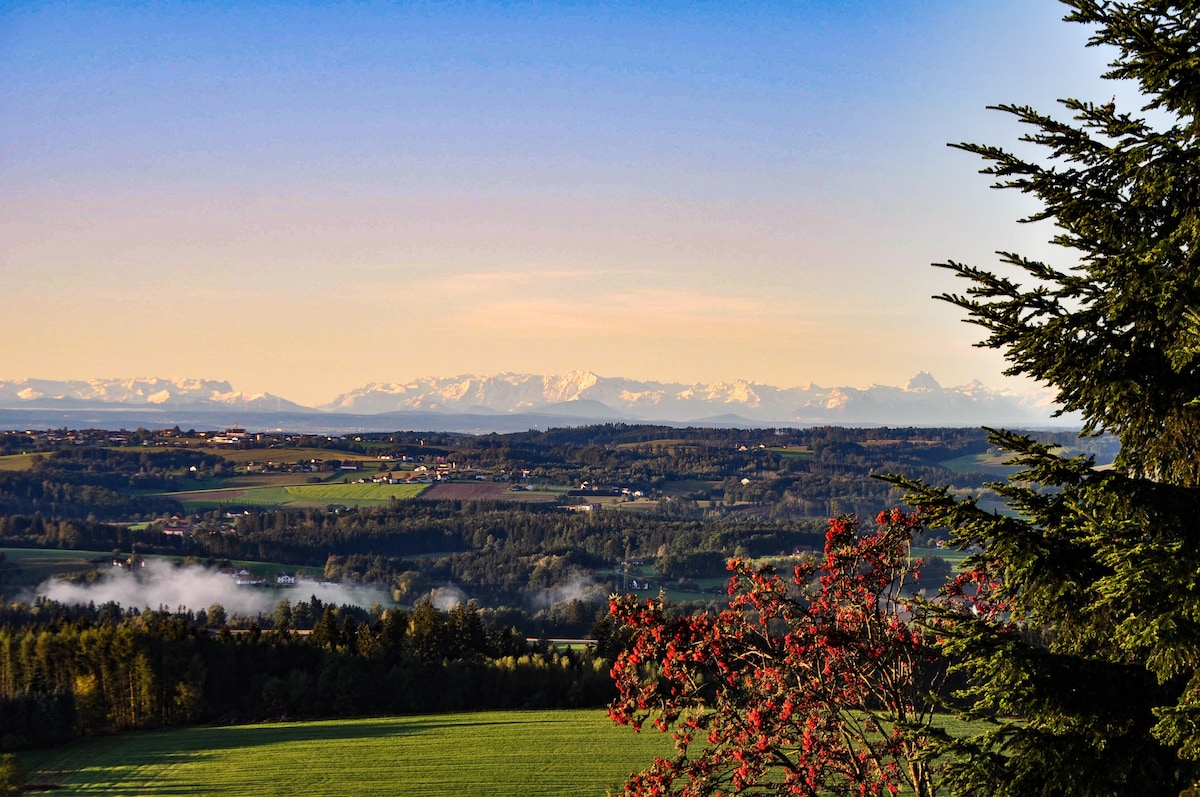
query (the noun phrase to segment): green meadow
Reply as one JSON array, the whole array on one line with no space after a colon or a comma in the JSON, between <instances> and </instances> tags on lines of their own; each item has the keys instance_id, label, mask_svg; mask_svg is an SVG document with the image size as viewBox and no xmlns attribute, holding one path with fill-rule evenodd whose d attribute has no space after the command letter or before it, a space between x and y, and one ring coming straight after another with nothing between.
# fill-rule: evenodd
<instances>
[{"instance_id":1,"label":"green meadow","mask_svg":"<svg viewBox=\"0 0 1200 797\"><path fill-rule=\"evenodd\" d=\"M302 499L329 502L402 500L416 497L432 485L426 484L394 484L352 483L338 484L318 484L286 487L287 492Z\"/></svg>"},{"instance_id":2,"label":"green meadow","mask_svg":"<svg viewBox=\"0 0 1200 797\"><path fill-rule=\"evenodd\" d=\"M282 796L337 797L354 794L556 797L560 795L596 797L618 792L628 774L648 768L654 757L672 754L671 737L648 728L640 733L613 724L603 709L489 712L177 729L80 738L60 748L17 754L30 791L49 791L64 795L210 795L214 797ZM957 737L981 729L957 720L942 720L936 724Z\"/></svg>"},{"instance_id":3,"label":"green meadow","mask_svg":"<svg viewBox=\"0 0 1200 797\"><path fill-rule=\"evenodd\" d=\"M815 453L810 447L789 446L787 447L772 447L768 449L779 456L784 459L795 459L803 461L809 461L814 458Z\"/></svg>"},{"instance_id":4,"label":"green meadow","mask_svg":"<svg viewBox=\"0 0 1200 797\"><path fill-rule=\"evenodd\" d=\"M33 465L36 458L44 458L46 454L30 453L22 453L18 454L4 455L0 456L0 471L22 471L30 469Z\"/></svg>"},{"instance_id":5,"label":"green meadow","mask_svg":"<svg viewBox=\"0 0 1200 797\"><path fill-rule=\"evenodd\" d=\"M322 506L332 504L351 506L368 506L385 504L391 501L415 498L432 485L426 484L392 484L322 483L284 486L262 486L169 493L164 495L179 501L187 512L205 511L216 508L237 507Z\"/></svg>"},{"instance_id":6,"label":"green meadow","mask_svg":"<svg viewBox=\"0 0 1200 797\"><path fill-rule=\"evenodd\" d=\"M967 555L966 553L951 547L941 548L919 548L913 547L910 552L912 557L928 560L934 558L940 558L947 562L954 567L960 566Z\"/></svg>"},{"instance_id":7,"label":"green meadow","mask_svg":"<svg viewBox=\"0 0 1200 797\"><path fill-rule=\"evenodd\" d=\"M956 473L967 473L977 471L995 475L999 477L1004 475L1011 471L1011 467L1007 463L1007 456L993 453L976 453L962 456L939 462L941 466Z\"/></svg>"},{"instance_id":8,"label":"green meadow","mask_svg":"<svg viewBox=\"0 0 1200 797\"><path fill-rule=\"evenodd\" d=\"M4 555L7 566L16 572L12 582L28 585L35 585L55 575L86 571L96 566L90 561L94 558L111 555L101 552L44 549L0 548Z\"/></svg>"},{"instance_id":9,"label":"green meadow","mask_svg":"<svg viewBox=\"0 0 1200 797\"><path fill-rule=\"evenodd\" d=\"M628 773L648 767L654 756L670 754L671 738L650 729L639 734L613 724L602 709L529 712L497 712L195 728L82 738L60 748L21 754L19 758L31 787L54 788L54 794L159 795L287 795L343 797L348 794L499 796L603 795L609 791L618 792Z\"/></svg>"}]
</instances>

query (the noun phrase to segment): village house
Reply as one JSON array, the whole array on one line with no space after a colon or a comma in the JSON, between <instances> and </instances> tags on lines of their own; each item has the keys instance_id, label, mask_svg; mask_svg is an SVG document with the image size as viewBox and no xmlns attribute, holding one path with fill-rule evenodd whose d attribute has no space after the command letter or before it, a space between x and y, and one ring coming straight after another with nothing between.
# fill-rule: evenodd
<instances>
[{"instance_id":1,"label":"village house","mask_svg":"<svg viewBox=\"0 0 1200 797\"><path fill-rule=\"evenodd\" d=\"M256 575L241 567L233 573L233 579L235 584L239 586L258 586L263 585L267 582L264 577Z\"/></svg>"}]
</instances>

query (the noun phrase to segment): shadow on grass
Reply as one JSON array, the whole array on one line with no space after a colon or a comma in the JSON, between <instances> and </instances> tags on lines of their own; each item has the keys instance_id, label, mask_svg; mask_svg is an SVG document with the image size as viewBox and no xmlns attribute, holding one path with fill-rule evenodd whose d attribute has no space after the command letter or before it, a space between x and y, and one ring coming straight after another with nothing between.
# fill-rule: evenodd
<instances>
[{"instance_id":1,"label":"shadow on grass","mask_svg":"<svg viewBox=\"0 0 1200 797\"><path fill-rule=\"evenodd\" d=\"M531 713L527 716L506 716L489 719L464 715L377 718L229 726L207 726L154 731L131 731L109 736L78 739L59 749L31 754L28 759L29 785L41 790L63 793L81 792L117 795L192 795L210 792L212 784L187 782L174 778L162 781L154 775L175 767L221 758L225 751L298 743L342 745L356 741L395 738L398 744L407 737L464 729L524 725L571 725L571 720Z\"/></svg>"}]
</instances>

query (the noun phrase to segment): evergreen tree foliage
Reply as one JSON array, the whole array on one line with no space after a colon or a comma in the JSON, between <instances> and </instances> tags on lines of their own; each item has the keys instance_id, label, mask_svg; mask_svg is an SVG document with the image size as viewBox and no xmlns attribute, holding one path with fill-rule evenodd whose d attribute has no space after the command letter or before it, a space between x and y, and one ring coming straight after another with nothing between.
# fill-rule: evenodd
<instances>
[{"instance_id":1,"label":"evergreen tree foliage","mask_svg":"<svg viewBox=\"0 0 1200 797\"><path fill-rule=\"evenodd\" d=\"M1055 389L1062 408L1083 415L1086 433L1110 432L1122 447L1114 468L1099 469L1087 458L1067 458L1025 437L997 431L993 440L1011 451L1020 472L998 487L1013 513L989 513L942 490L898 478L933 521L953 528L958 544L974 553L954 589L972 599L969 612L948 601L936 622L938 636L964 682L960 707L967 716L988 721L988 730L966 740L946 741L955 758L949 781L956 795L1180 795L1200 780L1200 322L1200 3L1067 1L1069 21L1092 26L1091 46L1108 46L1116 54L1105 77L1120 81L1120 101L1064 99L1068 121L1018 105L997 106L1031 129L1022 139L1038 155L1027 157L992 145L956 145L983 158L997 188L1014 189L1038 199L1040 209L1024 221L1051 221L1064 265L1053 265L1004 251L997 272L954 262L942 264L970 284L964 292L942 295L988 332L980 345L1003 351L1011 374L1030 376Z\"/></svg>"}]
</instances>

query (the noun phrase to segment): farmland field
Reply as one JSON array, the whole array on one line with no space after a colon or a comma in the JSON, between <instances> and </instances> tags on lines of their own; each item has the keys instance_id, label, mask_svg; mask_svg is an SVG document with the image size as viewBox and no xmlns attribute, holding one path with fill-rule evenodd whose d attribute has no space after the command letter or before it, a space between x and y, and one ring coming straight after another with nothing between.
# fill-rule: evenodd
<instances>
[{"instance_id":1,"label":"farmland field","mask_svg":"<svg viewBox=\"0 0 1200 797\"><path fill-rule=\"evenodd\" d=\"M803 461L811 461L814 457L814 452L810 447L789 446L785 447L773 447L768 450L785 459L795 459Z\"/></svg>"},{"instance_id":2,"label":"farmland field","mask_svg":"<svg viewBox=\"0 0 1200 797\"><path fill-rule=\"evenodd\" d=\"M384 504L391 500L413 499L429 487L424 484L394 484L325 483L283 486L268 486L196 491L165 494L181 503L187 511L194 512L220 507L253 506L257 507L300 506L323 506L329 504L364 506Z\"/></svg>"},{"instance_id":3,"label":"farmland field","mask_svg":"<svg viewBox=\"0 0 1200 797\"><path fill-rule=\"evenodd\" d=\"M434 484L424 497L434 500L492 500L534 502L541 502L557 500L557 493L542 491L511 491L508 484L488 481L469 481Z\"/></svg>"},{"instance_id":4,"label":"farmland field","mask_svg":"<svg viewBox=\"0 0 1200 797\"><path fill-rule=\"evenodd\" d=\"M241 474L231 477L226 477L220 480L220 485L228 489L271 486L290 486L340 480L340 476L336 474L332 477L317 476L315 482L313 474L303 473L251 473L246 475Z\"/></svg>"},{"instance_id":5,"label":"farmland field","mask_svg":"<svg viewBox=\"0 0 1200 797\"><path fill-rule=\"evenodd\" d=\"M940 558L947 562L954 567L960 566L967 555L965 552L950 547L942 548L919 548L913 547L910 552L913 557L928 560L935 557Z\"/></svg>"},{"instance_id":6,"label":"farmland field","mask_svg":"<svg viewBox=\"0 0 1200 797\"><path fill-rule=\"evenodd\" d=\"M361 502L366 501L385 502L391 499L401 500L417 497L429 486L424 484L365 484L351 483L349 484L319 484L285 487L286 492L302 500L324 502Z\"/></svg>"},{"instance_id":7,"label":"farmland field","mask_svg":"<svg viewBox=\"0 0 1200 797\"><path fill-rule=\"evenodd\" d=\"M45 454L25 453L0 456L0 471L21 471L28 470L32 467L35 457L44 458Z\"/></svg>"},{"instance_id":8,"label":"farmland field","mask_svg":"<svg viewBox=\"0 0 1200 797\"><path fill-rule=\"evenodd\" d=\"M431 487L427 497L433 500L501 500L511 497L511 493L507 493L508 484L488 481L472 481L463 483L442 483Z\"/></svg>"},{"instance_id":9,"label":"farmland field","mask_svg":"<svg viewBox=\"0 0 1200 797\"><path fill-rule=\"evenodd\" d=\"M40 549L4 548L3 552L8 565L20 570L15 580L30 585L39 583L55 575L89 570L94 567L90 559L110 555L98 552Z\"/></svg>"},{"instance_id":10,"label":"farmland field","mask_svg":"<svg viewBox=\"0 0 1200 797\"><path fill-rule=\"evenodd\" d=\"M671 738L650 730L640 734L614 725L603 710L589 710L455 714L243 726L205 727L82 738L61 748L22 754L20 758L31 784L56 785L55 794L180 795L294 795L342 797L348 794L458 795L465 797L498 795L599 795L618 790L628 773L648 767L655 755L669 754Z\"/></svg>"},{"instance_id":11,"label":"farmland field","mask_svg":"<svg viewBox=\"0 0 1200 797\"><path fill-rule=\"evenodd\" d=\"M981 453L967 455L948 460L942 461L940 465L956 473L968 473L974 471L978 471L999 476L1006 474L1010 469L1006 464L1008 456L988 453Z\"/></svg>"},{"instance_id":12,"label":"farmland field","mask_svg":"<svg viewBox=\"0 0 1200 797\"><path fill-rule=\"evenodd\" d=\"M462 482L381 484L347 482L297 483L299 477L292 475L264 475L229 479L225 488L165 494L180 502L188 512L204 511L215 508L237 507L324 506L331 504L354 506L368 506L384 504L392 500L405 500L420 496L436 500L496 500L530 502L555 501L559 494L551 491L511 491L506 483L468 481Z\"/></svg>"}]
</instances>

